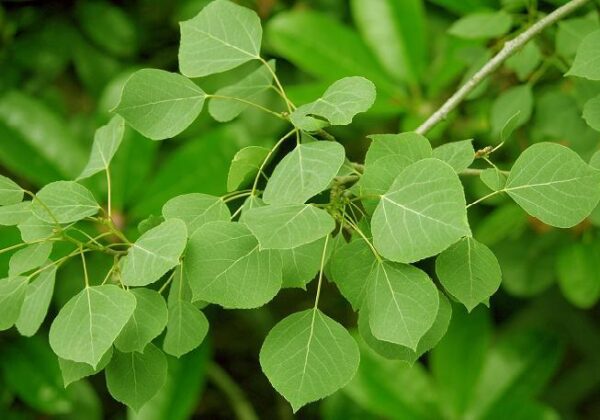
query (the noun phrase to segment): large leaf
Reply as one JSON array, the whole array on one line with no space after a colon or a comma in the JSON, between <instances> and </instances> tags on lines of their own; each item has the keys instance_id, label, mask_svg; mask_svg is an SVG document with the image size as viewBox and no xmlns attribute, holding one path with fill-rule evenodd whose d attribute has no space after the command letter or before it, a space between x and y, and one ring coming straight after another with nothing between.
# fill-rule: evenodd
<instances>
[{"instance_id":1,"label":"large leaf","mask_svg":"<svg viewBox=\"0 0 600 420\"><path fill-rule=\"evenodd\" d=\"M392 0L352 0L351 5L352 14L356 24L364 39L389 74L400 80L412 82L416 81L424 66L427 48L426 43L424 7L422 0L411 0L399 2Z\"/></svg>"},{"instance_id":2,"label":"large leaf","mask_svg":"<svg viewBox=\"0 0 600 420\"><path fill-rule=\"evenodd\" d=\"M354 116L359 113L367 111L374 103L376 94L375 87L372 82L362 77L355 76L341 79L329 86L322 96L313 102L301 106L294 110L290 116L290 121L298 128L307 131L316 131L327 125L347 125L351 123Z\"/></svg>"},{"instance_id":3,"label":"large leaf","mask_svg":"<svg viewBox=\"0 0 600 420\"><path fill-rule=\"evenodd\" d=\"M142 69L133 74L127 81L123 89L121 100L115 109L126 121L130 125L145 136L154 140L160 140L173 137L181 132L193 122L202 110L206 95L204 91L187 78L178 74L154 69Z\"/></svg>"},{"instance_id":4,"label":"large leaf","mask_svg":"<svg viewBox=\"0 0 600 420\"><path fill-rule=\"evenodd\" d=\"M136 304L135 310L127 323L123 328L114 343L115 347L122 352L143 352L147 345L162 332L166 325L168 315L166 302L162 296L157 292L153 290L142 288L138 288L129 291L135 296Z\"/></svg>"},{"instance_id":5,"label":"large leaf","mask_svg":"<svg viewBox=\"0 0 600 420\"><path fill-rule=\"evenodd\" d=\"M47 313L53 295L55 282L56 266L52 266L38 274L36 278L28 284L23 304L18 318L16 322L16 326L20 334L26 336L31 336L35 334L41 325Z\"/></svg>"},{"instance_id":6,"label":"large leaf","mask_svg":"<svg viewBox=\"0 0 600 420\"><path fill-rule=\"evenodd\" d=\"M27 282L27 278L22 276L17 276L15 277L11 277L0 280L0 308L2 308L2 315L0 318L0 331L9 329L18 320L21 309L26 296Z\"/></svg>"},{"instance_id":7,"label":"large leaf","mask_svg":"<svg viewBox=\"0 0 600 420\"><path fill-rule=\"evenodd\" d=\"M109 123L96 130L89 160L86 166L77 179L81 179L89 177L108 168L112 159L119 147L123 138L125 128L123 119L119 116L114 116Z\"/></svg>"},{"instance_id":8,"label":"large leaf","mask_svg":"<svg viewBox=\"0 0 600 420\"><path fill-rule=\"evenodd\" d=\"M292 314L278 323L269 333L260 351L260 365L274 388L290 402L294 412L307 403L326 397L345 385L352 379L359 365L359 352L355 341L341 325L315 308Z\"/></svg>"},{"instance_id":9,"label":"large leaf","mask_svg":"<svg viewBox=\"0 0 600 420\"><path fill-rule=\"evenodd\" d=\"M501 282L501 270L497 259L491 250L471 237L467 237L458 242L440 254L436 261L436 272L444 288L454 297L466 306L469 312L480 303L485 301L498 290Z\"/></svg>"},{"instance_id":10,"label":"large leaf","mask_svg":"<svg viewBox=\"0 0 600 420\"><path fill-rule=\"evenodd\" d=\"M600 197L600 173L589 166L573 151L561 145L552 143L539 143L530 147L521 154L513 166L511 170L504 190L526 211L531 215L550 225L558 227L570 227L577 224L590 214L597 204Z\"/></svg>"},{"instance_id":11,"label":"large leaf","mask_svg":"<svg viewBox=\"0 0 600 420\"><path fill-rule=\"evenodd\" d=\"M600 30L597 30L587 35L580 44L572 66L566 74L567 75L581 77L592 80L600 80L600 70L598 66L598 63L600 59Z\"/></svg>"},{"instance_id":12,"label":"large leaf","mask_svg":"<svg viewBox=\"0 0 600 420\"><path fill-rule=\"evenodd\" d=\"M209 325L207 318L199 309L189 302L179 298L174 303L169 305L169 310L167 329L163 344L163 350L167 353L174 356L179 357L191 351L200 345L203 341L208 331Z\"/></svg>"},{"instance_id":13,"label":"large leaf","mask_svg":"<svg viewBox=\"0 0 600 420\"><path fill-rule=\"evenodd\" d=\"M108 390L115 399L122 402L137 411L160 390L166 381L168 365L167 360L163 352L150 343L142 353L137 352L125 353L115 351L112 358L105 371Z\"/></svg>"},{"instance_id":14,"label":"large leaf","mask_svg":"<svg viewBox=\"0 0 600 420\"><path fill-rule=\"evenodd\" d=\"M59 181L48 184L38 192L33 200L32 209L35 216L48 223L59 223L63 224L75 222L86 217L94 216L100 209L92 194L88 189L73 181Z\"/></svg>"},{"instance_id":15,"label":"large leaf","mask_svg":"<svg viewBox=\"0 0 600 420\"><path fill-rule=\"evenodd\" d=\"M279 162L267 184L263 196L264 201L269 204L302 204L310 198L327 188L343 164L345 157L344 149L339 143L335 142L322 141L299 145Z\"/></svg>"},{"instance_id":16,"label":"large leaf","mask_svg":"<svg viewBox=\"0 0 600 420\"><path fill-rule=\"evenodd\" d=\"M23 200L24 190L20 186L10 179L4 176L0 175L0 205L4 206L5 205L17 204Z\"/></svg>"},{"instance_id":17,"label":"large leaf","mask_svg":"<svg viewBox=\"0 0 600 420\"><path fill-rule=\"evenodd\" d=\"M49 336L52 349L59 357L78 362L83 362L96 367L105 353L111 346L135 310L136 302L134 295L114 285L99 285L85 288L66 303L52 323Z\"/></svg>"},{"instance_id":18,"label":"large leaf","mask_svg":"<svg viewBox=\"0 0 600 420\"><path fill-rule=\"evenodd\" d=\"M220 122L226 122L235 118L248 108L251 104L260 102L265 93L273 87L273 73L264 65L232 85L219 89L211 97L208 108L211 115L216 120ZM273 60L269 64L274 71L275 64Z\"/></svg>"},{"instance_id":19,"label":"large leaf","mask_svg":"<svg viewBox=\"0 0 600 420\"><path fill-rule=\"evenodd\" d=\"M144 286L159 280L165 273L179 264L179 259L185 249L187 241L187 230L184 222L179 219L170 219L144 233L131 247L127 255L123 260L121 279L124 284L130 286Z\"/></svg>"},{"instance_id":20,"label":"large leaf","mask_svg":"<svg viewBox=\"0 0 600 420\"><path fill-rule=\"evenodd\" d=\"M209 195L198 193L192 193L175 197L166 202L162 209L162 215L166 220L175 219L180 219L184 221L187 227L189 237L199 228L206 223L214 221L229 221L231 216L229 209L221 198Z\"/></svg>"},{"instance_id":21,"label":"large leaf","mask_svg":"<svg viewBox=\"0 0 600 420\"><path fill-rule=\"evenodd\" d=\"M264 305L276 295L282 284L281 259L276 251L260 250L258 242L248 229L241 224L232 222L212 222L206 224L196 231L190 238L184 263L184 279L189 282L194 299L215 303L227 308L252 308Z\"/></svg>"},{"instance_id":22,"label":"large leaf","mask_svg":"<svg viewBox=\"0 0 600 420\"><path fill-rule=\"evenodd\" d=\"M181 73L189 77L200 77L232 69L248 61L260 58L260 49L262 38L262 30L260 19L256 13L251 10L235 4L227 0L216 0L205 7L198 15L191 19L180 23L181 33L181 39L179 53L179 64Z\"/></svg>"},{"instance_id":23,"label":"large leaf","mask_svg":"<svg viewBox=\"0 0 600 420\"><path fill-rule=\"evenodd\" d=\"M332 232L335 228L335 221L327 212L312 205L294 204L290 205L269 205L250 209L244 216L244 223L258 240L261 249L292 249L315 241Z\"/></svg>"},{"instance_id":24,"label":"large leaf","mask_svg":"<svg viewBox=\"0 0 600 420\"><path fill-rule=\"evenodd\" d=\"M391 260L401 262L414 262L441 252L462 237L471 234L467 219L465 198L462 186L455 171L447 164L437 159L425 159L408 166L396 179L388 192L382 196L372 218L372 229L375 247L385 257Z\"/></svg>"},{"instance_id":25,"label":"large leaf","mask_svg":"<svg viewBox=\"0 0 600 420\"><path fill-rule=\"evenodd\" d=\"M378 339L406 346L415 350L420 340L431 327L435 320L439 305L438 292L434 284L425 272L409 265L386 262L379 262L368 277L368 284L367 298L369 317L369 322L373 335Z\"/></svg>"}]
</instances>

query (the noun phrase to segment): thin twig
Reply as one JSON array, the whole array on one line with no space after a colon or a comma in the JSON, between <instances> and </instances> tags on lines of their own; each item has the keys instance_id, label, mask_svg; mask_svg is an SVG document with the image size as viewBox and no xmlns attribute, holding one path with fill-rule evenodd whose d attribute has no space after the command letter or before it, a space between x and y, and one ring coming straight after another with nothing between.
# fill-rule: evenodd
<instances>
[{"instance_id":1,"label":"thin twig","mask_svg":"<svg viewBox=\"0 0 600 420\"><path fill-rule=\"evenodd\" d=\"M515 53L529 41L546 28L577 9L590 0L571 0L537 22L512 40L506 42L501 50L462 86L436 111L423 123L414 131L420 134L425 134L432 128L447 117L449 113L455 109L474 88L488 76L501 66L503 62Z\"/></svg>"}]
</instances>

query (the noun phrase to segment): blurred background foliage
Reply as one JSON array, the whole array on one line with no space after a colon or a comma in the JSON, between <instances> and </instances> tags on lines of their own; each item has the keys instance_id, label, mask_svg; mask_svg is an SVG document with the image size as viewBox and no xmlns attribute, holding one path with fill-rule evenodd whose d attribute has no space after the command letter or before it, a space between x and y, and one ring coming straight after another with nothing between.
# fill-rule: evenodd
<instances>
[{"instance_id":1,"label":"blurred background foliage","mask_svg":"<svg viewBox=\"0 0 600 420\"><path fill-rule=\"evenodd\" d=\"M379 357L363 345L360 372L345 389L298 412L297 418L352 419L600 419L600 269L600 210L574 229L558 230L537 222L500 195L469 213L476 239L493 248L503 268L503 289L492 298L491 310L481 307L469 314L455 304L451 325L440 345L412 367ZM265 54L276 58L278 70L292 100L299 104L318 98L329 83L343 76L362 75L375 82L378 92L376 105L349 127L331 129L354 160L361 161L368 145L367 134L404 131L413 129L501 46L504 39L565 1L549 0L247 0L238 2L256 10L265 21ZM0 1L0 171L33 191L53 180L74 178L85 164L95 128L107 122L126 78L143 66L177 71L178 22L193 17L209 0L37 1ZM285 314L308 307L314 293L312 284L308 291L285 290L267 307L253 311L224 311L212 307L207 311L211 322L210 342L180 359L170 358L168 384L137 416L110 399L101 376L63 387L58 364L47 344L47 328L29 340L9 331L0 335L0 412L3 419L59 418L118 419L253 418L251 405L258 418L294 418L289 408L272 389L260 371L256 356L268 329ZM598 149L600 133L587 126L581 115L584 102L600 93L600 83L564 76L584 35L600 28L597 5L591 5L541 34L471 94L460 110L429 134L433 144L472 138L477 149L501 143L503 123L513 114L516 129L493 157L496 164L506 170L522 150L537 141L554 141L573 147L586 161ZM160 206L172 196L190 192L224 194L229 161L243 145L271 145L283 128L266 115L250 110L230 123L216 125L206 113L175 139L155 143L130 129L113 163L113 202L120 225L135 237L139 221L160 213ZM325 310L346 325L356 325L356 316L329 283L321 300ZM79 265L66 265L58 274L54 312L75 292L73 281L81 276ZM204 90L211 93L254 69L249 65L198 81ZM465 180L469 202L490 192L477 178ZM454 24L458 19L485 11L496 12L485 25ZM102 270L111 262L99 257L89 261L91 278L99 283ZM0 228L0 248L18 242L17 228ZM101 175L88 183L98 199L107 195ZM421 266L433 275L432 263L426 260ZM0 264L5 267L9 256L2 254Z\"/></svg>"}]
</instances>

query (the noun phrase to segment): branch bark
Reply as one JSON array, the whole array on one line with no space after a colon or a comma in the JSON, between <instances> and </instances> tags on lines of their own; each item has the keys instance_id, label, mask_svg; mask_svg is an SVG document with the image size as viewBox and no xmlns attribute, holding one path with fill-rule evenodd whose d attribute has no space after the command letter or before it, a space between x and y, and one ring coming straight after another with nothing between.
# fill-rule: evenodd
<instances>
[{"instance_id":1,"label":"branch bark","mask_svg":"<svg viewBox=\"0 0 600 420\"><path fill-rule=\"evenodd\" d=\"M530 40L546 28L574 11L590 0L571 0L537 22L512 40L506 42L501 50L461 87L436 111L423 123L414 131L420 134L424 134L447 117L447 115L457 107L472 90L488 76L498 69L504 61L515 53Z\"/></svg>"}]
</instances>

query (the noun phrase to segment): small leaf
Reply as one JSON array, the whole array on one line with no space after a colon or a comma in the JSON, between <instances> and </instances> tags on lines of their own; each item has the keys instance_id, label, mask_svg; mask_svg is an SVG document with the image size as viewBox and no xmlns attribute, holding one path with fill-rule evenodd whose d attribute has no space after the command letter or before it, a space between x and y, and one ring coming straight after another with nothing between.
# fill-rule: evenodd
<instances>
[{"instance_id":1,"label":"small leaf","mask_svg":"<svg viewBox=\"0 0 600 420\"><path fill-rule=\"evenodd\" d=\"M100 209L92 194L88 189L73 181L57 181L44 186L36 195L32 204L32 210L35 216L41 220L48 223L59 223L63 224L75 222L87 217L94 216Z\"/></svg>"},{"instance_id":2,"label":"small leaf","mask_svg":"<svg viewBox=\"0 0 600 420\"><path fill-rule=\"evenodd\" d=\"M240 187L245 185L253 180L270 151L270 149L257 146L249 146L238 151L232 160L228 175L227 186L228 191L234 191Z\"/></svg>"},{"instance_id":3,"label":"small leaf","mask_svg":"<svg viewBox=\"0 0 600 420\"><path fill-rule=\"evenodd\" d=\"M359 364L359 353L357 344L344 327L317 309L312 309L292 314L278 323L268 334L260 352L260 364L265 374L275 389L291 403L294 412L307 403L321 399L333 393L347 384L355 374Z\"/></svg>"},{"instance_id":4,"label":"small leaf","mask_svg":"<svg viewBox=\"0 0 600 420\"><path fill-rule=\"evenodd\" d=\"M556 37L556 52L561 56L571 61L575 55L579 46L584 38L589 34L599 28L598 19L597 15L592 14L584 17L568 19L558 22L558 27Z\"/></svg>"},{"instance_id":5,"label":"small leaf","mask_svg":"<svg viewBox=\"0 0 600 420\"><path fill-rule=\"evenodd\" d=\"M205 338L209 328L209 324L205 314L189 302L179 299L174 303L169 305L168 311L169 313L166 333L163 344L163 351L178 358L199 346Z\"/></svg>"},{"instance_id":6,"label":"small leaf","mask_svg":"<svg viewBox=\"0 0 600 420\"><path fill-rule=\"evenodd\" d=\"M163 352L150 343L142 353L137 352L125 353L115 351L112 358L105 371L107 387L112 397L130 407L136 412L160 390L165 383L167 375L168 365L167 360Z\"/></svg>"},{"instance_id":7,"label":"small leaf","mask_svg":"<svg viewBox=\"0 0 600 420\"><path fill-rule=\"evenodd\" d=\"M125 126L123 118L117 115L111 119L109 123L96 130L89 160L86 166L77 179L87 178L108 168L112 159L119 147L123 138Z\"/></svg>"},{"instance_id":8,"label":"small leaf","mask_svg":"<svg viewBox=\"0 0 600 420\"><path fill-rule=\"evenodd\" d=\"M600 80L600 69L597 64L600 59L600 30L597 30L587 35L579 45L573 64L565 76L576 76L585 78L591 80Z\"/></svg>"},{"instance_id":9,"label":"small leaf","mask_svg":"<svg viewBox=\"0 0 600 420\"><path fill-rule=\"evenodd\" d=\"M32 216L31 207L32 209L31 202L27 201L10 205L0 206L0 225L5 226L10 226L17 225L23 222Z\"/></svg>"},{"instance_id":10,"label":"small leaf","mask_svg":"<svg viewBox=\"0 0 600 420\"><path fill-rule=\"evenodd\" d=\"M372 229L375 248L385 257L391 260L405 263L414 262L438 254L462 237L470 235L466 212L466 204L462 185L455 171L447 164L437 159L425 159L408 166L396 179L388 192L382 196L372 218Z\"/></svg>"},{"instance_id":11,"label":"small leaf","mask_svg":"<svg viewBox=\"0 0 600 420\"><path fill-rule=\"evenodd\" d=\"M583 111L583 117L587 124L595 130L600 132L600 94L585 103Z\"/></svg>"},{"instance_id":12,"label":"small leaf","mask_svg":"<svg viewBox=\"0 0 600 420\"><path fill-rule=\"evenodd\" d=\"M113 354L113 349L111 346L106 353L102 357L96 369L86 363L80 362L76 362L58 357L59 364L63 379L64 386L66 387L70 384L88 376L96 374L103 370L108 364L112 358Z\"/></svg>"},{"instance_id":13,"label":"small leaf","mask_svg":"<svg viewBox=\"0 0 600 420\"><path fill-rule=\"evenodd\" d=\"M360 239L356 239L349 243L343 244L335 249L330 261L329 269L332 281L336 284L341 293L351 304L353 309L356 311L362 308L366 298L366 292L368 288L368 277L377 262L373 252L364 240Z\"/></svg>"},{"instance_id":14,"label":"small leaf","mask_svg":"<svg viewBox=\"0 0 600 420\"><path fill-rule=\"evenodd\" d=\"M506 60L506 66L515 72L519 80L524 81L534 72L542 60L542 55L538 46L534 41L529 41L522 49L518 51L511 57Z\"/></svg>"},{"instance_id":15,"label":"small leaf","mask_svg":"<svg viewBox=\"0 0 600 420\"><path fill-rule=\"evenodd\" d=\"M16 276L40 267L46 262L49 257L53 247L52 242L44 242L40 243L29 245L19 250L12 255L9 264L9 276Z\"/></svg>"},{"instance_id":16,"label":"small leaf","mask_svg":"<svg viewBox=\"0 0 600 420\"><path fill-rule=\"evenodd\" d=\"M0 306L1 310L0 323L0 331L6 330L13 326L18 319L24 301L26 296L26 291L28 283L27 278L22 276L15 277L11 277L0 280Z\"/></svg>"},{"instance_id":17,"label":"small leaf","mask_svg":"<svg viewBox=\"0 0 600 420\"><path fill-rule=\"evenodd\" d=\"M24 190L20 186L10 179L4 176L0 175L0 206L9 205L20 203L23 199L24 194Z\"/></svg>"},{"instance_id":18,"label":"small leaf","mask_svg":"<svg viewBox=\"0 0 600 420\"><path fill-rule=\"evenodd\" d=\"M179 259L185 249L187 240L187 230L184 222L179 219L170 219L143 234L131 247L127 255L123 260L122 264L121 279L124 284L130 286L145 286L158 280L167 272L179 264Z\"/></svg>"},{"instance_id":19,"label":"small leaf","mask_svg":"<svg viewBox=\"0 0 600 420\"><path fill-rule=\"evenodd\" d=\"M135 310L136 300L132 294L114 285L99 285L85 288L66 303L52 323L49 336L52 349L61 358L88 364L96 368L103 356L113 343Z\"/></svg>"},{"instance_id":20,"label":"small leaf","mask_svg":"<svg viewBox=\"0 0 600 420\"><path fill-rule=\"evenodd\" d=\"M145 347L162 332L166 325L168 317L167 306L163 297L157 291L141 288L130 290L136 300L136 307L131 317L114 342L115 347L122 352L143 352Z\"/></svg>"},{"instance_id":21,"label":"small leaf","mask_svg":"<svg viewBox=\"0 0 600 420\"><path fill-rule=\"evenodd\" d=\"M172 198L163 205L162 212L163 216L166 220L175 219L180 219L184 221L187 227L188 233L189 237L199 228L206 223L214 221L229 221L232 216L226 204L219 197L198 193L191 193Z\"/></svg>"},{"instance_id":22,"label":"small leaf","mask_svg":"<svg viewBox=\"0 0 600 420\"><path fill-rule=\"evenodd\" d=\"M16 322L16 326L20 334L29 337L34 335L38 330L45 318L53 295L55 282L56 270L56 266L52 266L43 271L32 281L27 286L25 297L19 316Z\"/></svg>"},{"instance_id":23,"label":"small leaf","mask_svg":"<svg viewBox=\"0 0 600 420\"><path fill-rule=\"evenodd\" d=\"M468 39L486 39L499 37L507 33L510 29L512 25L512 17L506 12L502 10L494 12L479 12L471 14L461 18L452 25L448 31L451 34L458 37Z\"/></svg>"},{"instance_id":24,"label":"small leaf","mask_svg":"<svg viewBox=\"0 0 600 420\"><path fill-rule=\"evenodd\" d=\"M184 263L184 278L192 289L194 300L201 300L221 305L226 308L253 308L261 306L270 301L280 289L282 280L281 260L277 252L268 250L261 251L257 240L243 224L232 222L210 222L198 229L190 239Z\"/></svg>"},{"instance_id":25,"label":"small leaf","mask_svg":"<svg viewBox=\"0 0 600 420\"><path fill-rule=\"evenodd\" d=\"M220 122L227 122L234 119L250 106L251 103L259 103L265 92L269 91L272 87L273 79L273 73L264 65L240 80L236 83L218 90L212 95L209 104L209 112L214 119ZM275 62L272 60L268 64L275 72Z\"/></svg>"},{"instance_id":26,"label":"small leaf","mask_svg":"<svg viewBox=\"0 0 600 420\"><path fill-rule=\"evenodd\" d=\"M568 300L575 305L581 308L590 308L597 302L600 295L600 273L596 267L600 257L600 248L599 243L595 242L591 244L576 243L563 248L558 255L556 268L557 268L558 283L563 293Z\"/></svg>"},{"instance_id":27,"label":"small leaf","mask_svg":"<svg viewBox=\"0 0 600 420\"><path fill-rule=\"evenodd\" d=\"M487 168L481 172L480 177L483 183L487 186L494 191L502 190L505 186L507 178L501 171L495 168Z\"/></svg>"},{"instance_id":28,"label":"small leaf","mask_svg":"<svg viewBox=\"0 0 600 420\"><path fill-rule=\"evenodd\" d=\"M311 143L299 145L279 162L267 184L263 196L264 201L269 204L302 204L312 197L326 189L338 172L344 161L345 155L343 147L337 142L320 141Z\"/></svg>"},{"instance_id":29,"label":"small leaf","mask_svg":"<svg viewBox=\"0 0 600 420\"><path fill-rule=\"evenodd\" d=\"M448 164L458 173L468 168L474 160L475 156L475 152L472 145L472 140L465 140L461 141L448 143L438 147L433 150L433 157L443 161Z\"/></svg>"},{"instance_id":30,"label":"small leaf","mask_svg":"<svg viewBox=\"0 0 600 420\"><path fill-rule=\"evenodd\" d=\"M437 288L425 272L409 265L387 262L381 262L375 266L368 278L368 285L367 298L369 323L373 334L377 339L405 346L415 350L420 340L431 327L435 320L439 305L439 298Z\"/></svg>"},{"instance_id":31,"label":"small leaf","mask_svg":"<svg viewBox=\"0 0 600 420\"><path fill-rule=\"evenodd\" d=\"M261 207L254 208L246 212L244 219L244 223L258 240L261 249L292 249L315 241L326 236L335 229L335 221L327 212L312 205L269 205Z\"/></svg>"},{"instance_id":32,"label":"small leaf","mask_svg":"<svg viewBox=\"0 0 600 420\"><path fill-rule=\"evenodd\" d=\"M179 54L179 64L181 73L189 77L200 77L232 69L246 62L259 58L262 35L262 29L259 17L255 12L226 0L216 0L204 7L198 15L191 19L180 23L181 35Z\"/></svg>"},{"instance_id":33,"label":"small leaf","mask_svg":"<svg viewBox=\"0 0 600 420\"><path fill-rule=\"evenodd\" d=\"M566 147L553 143L538 143L525 150L516 161L511 170L504 190L528 213L547 224L558 227L570 227L577 224L590 214L600 199L600 173L589 166L574 152Z\"/></svg>"},{"instance_id":34,"label":"small leaf","mask_svg":"<svg viewBox=\"0 0 600 420\"><path fill-rule=\"evenodd\" d=\"M491 250L471 237L467 237L458 242L440 254L436 261L436 273L441 283L450 294L464 304L469 312L477 305L488 300L500 287L502 275L498 261Z\"/></svg>"},{"instance_id":35,"label":"small leaf","mask_svg":"<svg viewBox=\"0 0 600 420\"><path fill-rule=\"evenodd\" d=\"M372 82L362 77L354 76L356 77L347 77L337 81L330 86L320 98L313 102L298 107L290 116L290 121L298 128L307 131L317 131L321 128L327 125L347 125L351 123L354 116L359 113L367 111L373 104L375 100L376 92L375 87Z\"/></svg>"},{"instance_id":36,"label":"small leaf","mask_svg":"<svg viewBox=\"0 0 600 420\"><path fill-rule=\"evenodd\" d=\"M493 135L507 137L517 128L525 124L531 117L534 101L531 86L527 84L507 89L494 100L491 111L490 119Z\"/></svg>"},{"instance_id":37,"label":"small leaf","mask_svg":"<svg viewBox=\"0 0 600 420\"><path fill-rule=\"evenodd\" d=\"M120 101L115 109L125 120L131 126L145 136L154 140L161 140L173 137L180 133L194 121L201 111L207 94L194 83L185 77L178 74L154 69L143 69L134 73L127 81L124 87Z\"/></svg>"},{"instance_id":38,"label":"small leaf","mask_svg":"<svg viewBox=\"0 0 600 420\"><path fill-rule=\"evenodd\" d=\"M282 287L296 287L305 289L307 284L316 276L320 269L324 248L326 238L322 238L313 242L289 249L280 250L280 254L282 261ZM325 251L328 255L332 247L328 246ZM327 254L324 261L327 261Z\"/></svg>"}]
</instances>

